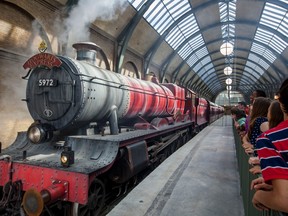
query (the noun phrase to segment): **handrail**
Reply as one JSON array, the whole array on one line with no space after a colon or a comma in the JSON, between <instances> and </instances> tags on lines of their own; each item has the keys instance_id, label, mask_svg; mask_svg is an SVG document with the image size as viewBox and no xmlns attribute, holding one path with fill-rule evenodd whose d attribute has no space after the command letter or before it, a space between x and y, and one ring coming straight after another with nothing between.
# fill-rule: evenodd
<instances>
[{"instance_id":1,"label":"handrail","mask_svg":"<svg viewBox=\"0 0 288 216\"><path fill-rule=\"evenodd\" d=\"M245 151L242 147L242 142L240 137L235 127L233 127L233 131L235 143L236 155L238 163L238 169L240 177L240 190L242 197L245 215L246 216L288 216L288 214L286 213L281 212L272 210L268 211L260 211L255 208L254 207L252 203L252 199L255 192L252 190L250 190L250 184L252 180L258 177L257 175L254 175L249 172L249 162L248 164L249 157L245 152Z\"/></svg>"}]
</instances>

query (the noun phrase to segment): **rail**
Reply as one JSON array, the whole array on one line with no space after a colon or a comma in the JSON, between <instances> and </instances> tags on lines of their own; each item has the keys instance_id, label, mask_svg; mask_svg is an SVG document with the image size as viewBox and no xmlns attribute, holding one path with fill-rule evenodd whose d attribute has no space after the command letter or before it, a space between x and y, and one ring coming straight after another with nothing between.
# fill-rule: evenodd
<instances>
[{"instance_id":1,"label":"rail","mask_svg":"<svg viewBox=\"0 0 288 216\"><path fill-rule=\"evenodd\" d=\"M249 158L249 156L247 155L242 147L242 142L240 137L235 127L233 127L233 130L235 142L236 153L238 164L238 169L240 177L240 191L242 196L244 209L245 216L288 216L288 214L272 210L268 211L260 211L255 208L254 207L252 203L252 199L255 192L252 190L250 190L250 184L252 180L258 177L257 175L253 175L253 174L249 172L249 168L251 168L248 162Z\"/></svg>"}]
</instances>

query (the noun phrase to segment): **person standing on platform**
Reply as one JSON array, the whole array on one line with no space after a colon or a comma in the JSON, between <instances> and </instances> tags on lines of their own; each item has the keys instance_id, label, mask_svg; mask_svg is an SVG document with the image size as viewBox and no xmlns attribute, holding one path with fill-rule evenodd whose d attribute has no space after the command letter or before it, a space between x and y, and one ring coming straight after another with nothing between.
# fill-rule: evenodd
<instances>
[{"instance_id":1,"label":"person standing on platform","mask_svg":"<svg viewBox=\"0 0 288 216\"><path fill-rule=\"evenodd\" d=\"M250 123L247 135L246 134L244 138L243 136L243 143L242 145L245 150L247 154L253 153L255 148L256 143L256 139L260 134L269 129L267 124L264 123L268 121L267 117L268 109L270 105L271 101L269 98L259 97L258 97L254 100L253 105L253 107L250 119Z\"/></svg>"},{"instance_id":2,"label":"person standing on platform","mask_svg":"<svg viewBox=\"0 0 288 216\"><path fill-rule=\"evenodd\" d=\"M268 122L266 122L262 123L267 125L265 126L263 126L270 129L275 127L279 125L284 119L282 109L281 111L280 103L276 100L274 100L270 105L268 110L267 119L268 117ZM259 165L260 165L260 161L258 157L250 157L249 160L249 164L255 165L249 170L249 171L253 173L254 174L259 174L261 173L261 169ZM261 177L260 177L260 178L264 179Z\"/></svg>"},{"instance_id":3,"label":"person standing on platform","mask_svg":"<svg viewBox=\"0 0 288 216\"><path fill-rule=\"evenodd\" d=\"M283 82L277 95L282 110L284 115L284 121L277 126L265 132L257 139L256 144L257 149L261 167L262 174L264 182L259 179L253 180L251 184L251 188L257 189L255 193L252 200L253 205L259 210L267 210L272 209L274 210L288 213L288 79Z\"/></svg>"},{"instance_id":4,"label":"person standing on platform","mask_svg":"<svg viewBox=\"0 0 288 216\"><path fill-rule=\"evenodd\" d=\"M239 110L243 110L245 112L246 116L249 115L249 107L247 106L245 101L241 101L237 103L239 104L237 106Z\"/></svg>"},{"instance_id":5,"label":"person standing on platform","mask_svg":"<svg viewBox=\"0 0 288 216\"><path fill-rule=\"evenodd\" d=\"M266 93L263 90L257 89L258 90L254 90L252 94L250 96L250 105L248 110L248 114L246 118L245 127L246 133L247 133L249 129L250 119L250 115L252 111L253 105L255 98L260 97L266 97ZM246 137L247 139L247 136Z\"/></svg>"}]
</instances>

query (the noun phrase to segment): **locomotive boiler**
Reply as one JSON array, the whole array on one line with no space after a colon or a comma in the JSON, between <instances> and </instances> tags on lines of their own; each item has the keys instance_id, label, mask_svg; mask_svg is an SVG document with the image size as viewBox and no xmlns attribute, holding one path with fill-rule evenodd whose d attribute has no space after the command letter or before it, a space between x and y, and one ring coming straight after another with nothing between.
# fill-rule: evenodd
<instances>
[{"instance_id":1,"label":"locomotive boiler","mask_svg":"<svg viewBox=\"0 0 288 216\"><path fill-rule=\"evenodd\" d=\"M77 52L77 60L64 56L58 56L43 52L32 57L22 66L30 72L23 78L27 79L26 100L28 109L34 121L27 131L19 133L15 142L0 153L0 186L3 190L0 205L0 213L4 215L18 214L37 215L50 215L52 211L57 212L61 215L98 215L109 195L122 193L131 181L135 182L138 174L148 167L157 165L192 137L195 128L209 123L209 109L207 105L209 101L197 98L194 92L171 83L161 84L132 78L103 69L95 66L96 54L100 48L92 43L79 43L73 45ZM201 125L197 124L197 112L202 113L198 117ZM201 112L196 106L201 102ZM221 111L215 119L221 116Z\"/></svg>"}]
</instances>

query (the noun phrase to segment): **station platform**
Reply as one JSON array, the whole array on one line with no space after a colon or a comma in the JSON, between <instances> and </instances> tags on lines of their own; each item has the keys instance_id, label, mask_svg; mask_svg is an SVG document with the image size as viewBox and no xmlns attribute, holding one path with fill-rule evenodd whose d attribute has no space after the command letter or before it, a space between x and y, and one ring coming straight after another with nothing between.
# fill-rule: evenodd
<instances>
[{"instance_id":1,"label":"station platform","mask_svg":"<svg viewBox=\"0 0 288 216\"><path fill-rule=\"evenodd\" d=\"M230 116L224 116L208 126L204 129L167 159L133 190L116 206L106 215L113 216L165 216L230 216L244 216L244 210L240 190L239 176L237 168L237 163L235 145L233 134L232 121Z\"/></svg>"}]
</instances>

